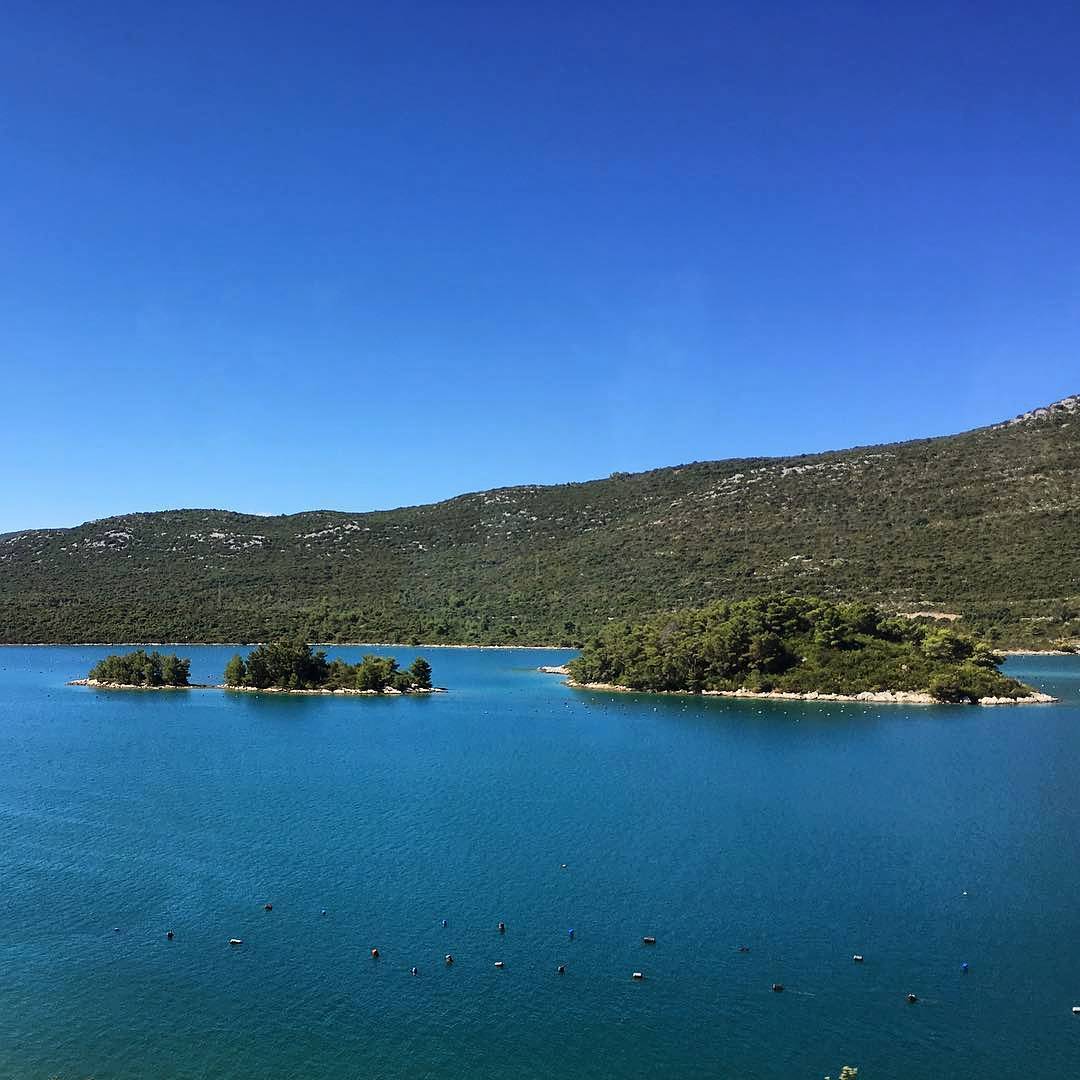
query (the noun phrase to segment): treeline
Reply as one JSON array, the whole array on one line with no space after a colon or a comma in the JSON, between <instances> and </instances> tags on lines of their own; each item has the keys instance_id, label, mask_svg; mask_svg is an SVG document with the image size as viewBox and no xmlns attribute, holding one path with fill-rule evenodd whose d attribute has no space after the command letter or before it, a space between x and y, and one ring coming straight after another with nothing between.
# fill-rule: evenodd
<instances>
[{"instance_id":1,"label":"treeline","mask_svg":"<svg viewBox=\"0 0 1080 1080\"><path fill-rule=\"evenodd\" d=\"M148 653L140 649L128 654L113 654L103 659L91 669L88 678L98 682L150 687L163 686L183 687L189 685L190 660L173 654L162 654L156 651Z\"/></svg>"},{"instance_id":2,"label":"treeline","mask_svg":"<svg viewBox=\"0 0 1080 1080\"><path fill-rule=\"evenodd\" d=\"M837 603L810 597L761 597L657 616L640 623L613 623L587 642L580 657L568 664L574 681L581 683L608 683L648 691L752 690L851 694L892 690L928 692L943 702L975 701L985 696L1024 697L1032 691L997 670L1004 658L984 643L952 629L888 615L866 602Z\"/></svg>"},{"instance_id":3,"label":"treeline","mask_svg":"<svg viewBox=\"0 0 1080 1080\"><path fill-rule=\"evenodd\" d=\"M261 689L310 690L322 689L381 692L390 689L405 693L431 689L431 666L425 659L418 657L408 668L402 669L393 657L366 655L355 665L340 659L328 660L324 650L314 651L305 641L283 640L257 646L244 658L238 654L233 656L226 667L224 677L227 686Z\"/></svg>"}]
</instances>

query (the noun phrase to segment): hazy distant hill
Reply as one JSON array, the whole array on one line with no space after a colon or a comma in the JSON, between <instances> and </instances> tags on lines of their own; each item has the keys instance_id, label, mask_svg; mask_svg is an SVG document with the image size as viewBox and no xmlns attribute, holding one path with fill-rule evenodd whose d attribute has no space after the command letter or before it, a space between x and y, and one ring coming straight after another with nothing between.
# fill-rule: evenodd
<instances>
[{"instance_id":1,"label":"hazy distant hill","mask_svg":"<svg viewBox=\"0 0 1080 1080\"><path fill-rule=\"evenodd\" d=\"M0 637L3 641L256 640L294 630L321 640L571 643L609 619L779 590L846 597L863 596L903 612L923 607L958 613L1007 644L1080 634L1080 400L1080 395L992 427L947 437L803 456L705 462L581 483L496 489L423 506L363 514L322 511L262 518L211 509L129 514L61 530L34 530L0 536Z\"/></svg>"}]
</instances>

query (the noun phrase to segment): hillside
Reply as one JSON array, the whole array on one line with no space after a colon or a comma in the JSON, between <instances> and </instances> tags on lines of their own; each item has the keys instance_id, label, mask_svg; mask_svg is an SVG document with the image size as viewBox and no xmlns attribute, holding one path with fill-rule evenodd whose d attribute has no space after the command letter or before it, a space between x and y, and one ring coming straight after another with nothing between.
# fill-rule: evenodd
<instances>
[{"instance_id":1,"label":"hillside","mask_svg":"<svg viewBox=\"0 0 1080 1080\"><path fill-rule=\"evenodd\" d=\"M994 426L952 436L794 457L702 462L581 483L496 489L423 506L361 514L324 511L264 518L211 509L129 514L59 530L33 530L0 536L0 640L7 642L146 641L253 641L300 633L313 640L540 643L575 643L613 618L634 618L674 607L699 607L714 599L787 592L870 600L900 613L926 609L962 614L963 622L1002 646L1039 644L1063 636L1080 636L1080 400L1080 395Z\"/></svg>"}]
</instances>

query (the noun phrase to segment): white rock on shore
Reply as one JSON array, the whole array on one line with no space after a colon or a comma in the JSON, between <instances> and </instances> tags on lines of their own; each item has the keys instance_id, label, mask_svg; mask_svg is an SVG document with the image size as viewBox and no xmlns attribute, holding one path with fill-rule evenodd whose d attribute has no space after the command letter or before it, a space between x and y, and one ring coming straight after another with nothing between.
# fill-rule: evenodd
<instances>
[{"instance_id":1,"label":"white rock on shore","mask_svg":"<svg viewBox=\"0 0 1080 1080\"><path fill-rule=\"evenodd\" d=\"M697 694L691 691L637 691L624 686L603 683L581 684L568 680L567 685L575 689L632 693L655 693L671 696L711 696L741 699L818 701L864 703L935 705L944 704L925 691L886 691L874 692L866 691L851 695L818 692L754 691L743 688L735 690L705 690ZM989 697L979 699L978 705L1008 705L1053 703L1059 700L1049 695L1037 692L1023 698Z\"/></svg>"}]
</instances>

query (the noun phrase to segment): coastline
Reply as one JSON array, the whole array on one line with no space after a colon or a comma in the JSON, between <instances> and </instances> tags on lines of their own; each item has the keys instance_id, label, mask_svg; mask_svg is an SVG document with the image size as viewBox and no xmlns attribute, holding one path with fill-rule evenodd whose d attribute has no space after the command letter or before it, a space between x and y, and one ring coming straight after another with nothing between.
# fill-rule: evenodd
<instances>
[{"instance_id":1,"label":"coastline","mask_svg":"<svg viewBox=\"0 0 1080 1080\"><path fill-rule=\"evenodd\" d=\"M1006 656L1059 656L1078 655L1075 651L1060 649L995 649L994 651Z\"/></svg>"},{"instance_id":2,"label":"coastline","mask_svg":"<svg viewBox=\"0 0 1080 1080\"><path fill-rule=\"evenodd\" d=\"M360 690L344 688L332 689L327 688L311 689L293 689L270 687L263 688L220 684L211 688L231 692L281 694L310 696L315 695L360 696L408 696L425 695L448 692L446 688L439 687L423 688L416 688L404 691L389 687L382 690Z\"/></svg>"},{"instance_id":3,"label":"coastline","mask_svg":"<svg viewBox=\"0 0 1080 1080\"><path fill-rule=\"evenodd\" d=\"M184 641L102 641L74 642L0 642L0 648L71 648L116 647L130 648L193 647L245 648L268 644L264 641L226 642ZM544 650L579 651L577 646L542 644L512 644L500 645L457 643L436 643L368 642L351 641L347 642L310 642L311 647L327 649L340 648L455 649L500 650Z\"/></svg>"},{"instance_id":4,"label":"coastline","mask_svg":"<svg viewBox=\"0 0 1080 1080\"><path fill-rule=\"evenodd\" d=\"M595 683L581 684L567 678L565 685L574 690L647 694L651 695L717 697L752 700L845 702L866 704L945 705L950 703L939 701L926 692L914 691L866 691L855 694L838 694L814 691L806 692L782 691L753 691L742 688L734 690L676 691L653 691L637 690L615 684ZM1029 696L1020 698L990 697L982 698L973 704L984 706L1057 703L1059 699L1040 692L1036 692Z\"/></svg>"},{"instance_id":5,"label":"coastline","mask_svg":"<svg viewBox=\"0 0 1080 1080\"><path fill-rule=\"evenodd\" d=\"M216 690L249 693L260 693L302 695L375 696L408 696L447 693L447 689L439 687L419 688L403 691L388 687L383 690L327 689L292 689L272 687L262 688L238 686L230 686L226 684L191 684L184 686L151 686L102 682L87 678L67 681L66 685L108 690L163 691L206 690Z\"/></svg>"},{"instance_id":6,"label":"coastline","mask_svg":"<svg viewBox=\"0 0 1080 1080\"><path fill-rule=\"evenodd\" d=\"M150 686L139 684L128 684L104 682L88 678L70 680L65 684L69 686L79 686L97 689L132 690L175 691L198 690L217 689L212 684L197 684L193 683L181 686L168 685Z\"/></svg>"},{"instance_id":7,"label":"coastline","mask_svg":"<svg viewBox=\"0 0 1080 1080\"><path fill-rule=\"evenodd\" d=\"M418 643L393 642L348 641L344 642L310 642L313 648L329 649L338 648L369 648L440 649L581 651L578 646L545 643L531 644ZM233 642L184 641L74 641L70 642L0 642L0 648L97 648L112 647L135 648L188 647L247 648L268 643L255 641ZM1076 652L1059 649L1043 649L1025 648L1021 649L995 648L994 651L1006 656L1057 656L1080 655Z\"/></svg>"}]
</instances>

